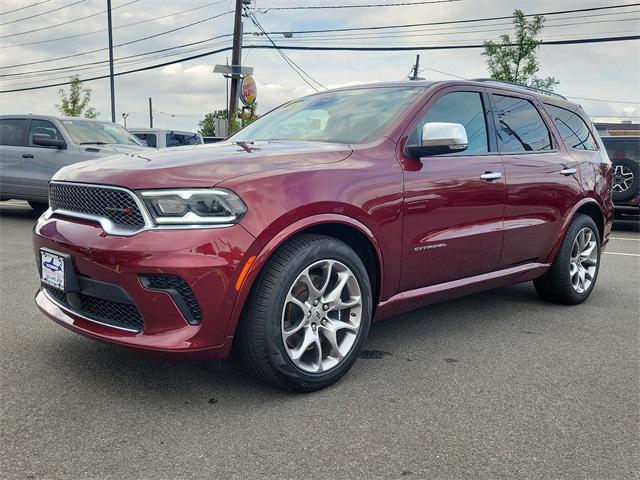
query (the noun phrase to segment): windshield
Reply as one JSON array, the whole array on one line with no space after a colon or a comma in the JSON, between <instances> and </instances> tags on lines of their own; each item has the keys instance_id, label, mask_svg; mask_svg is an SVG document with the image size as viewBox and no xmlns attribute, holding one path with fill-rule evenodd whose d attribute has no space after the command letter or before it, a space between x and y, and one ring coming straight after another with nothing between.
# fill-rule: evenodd
<instances>
[{"instance_id":1,"label":"windshield","mask_svg":"<svg viewBox=\"0 0 640 480\"><path fill-rule=\"evenodd\" d=\"M233 142L249 142L259 140L292 140L355 144L368 142L381 136L402 111L419 95L421 89L413 87L386 87L384 88L367 88L316 94L286 103L248 126L229 139Z\"/></svg>"},{"instance_id":2,"label":"windshield","mask_svg":"<svg viewBox=\"0 0 640 480\"><path fill-rule=\"evenodd\" d=\"M105 122L100 122L80 120L61 120L61 122L72 139L75 144L118 144L144 146L138 139L118 124Z\"/></svg>"}]
</instances>

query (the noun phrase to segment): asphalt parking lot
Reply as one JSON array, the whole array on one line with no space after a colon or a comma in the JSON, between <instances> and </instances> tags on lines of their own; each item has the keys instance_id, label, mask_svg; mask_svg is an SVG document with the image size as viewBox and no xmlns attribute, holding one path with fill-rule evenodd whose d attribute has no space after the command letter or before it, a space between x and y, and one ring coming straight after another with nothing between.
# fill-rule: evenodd
<instances>
[{"instance_id":1,"label":"asphalt parking lot","mask_svg":"<svg viewBox=\"0 0 640 480\"><path fill-rule=\"evenodd\" d=\"M78 336L46 319L36 308L32 297L39 283L31 246L31 229L36 217L26 205L0 203L1 296L0 479L359 478L498 479L635 479L640 471L640 350L640 233L624 230L616 231L604 257L597 287L587 303L573 308L547 304L538 299L531 283L508 287L425 308L373 326L362 357L342 382L322 392L300 396L287 395L256 382L235 362L185 363L149 358Z\"/></svg>"}]
</instances>

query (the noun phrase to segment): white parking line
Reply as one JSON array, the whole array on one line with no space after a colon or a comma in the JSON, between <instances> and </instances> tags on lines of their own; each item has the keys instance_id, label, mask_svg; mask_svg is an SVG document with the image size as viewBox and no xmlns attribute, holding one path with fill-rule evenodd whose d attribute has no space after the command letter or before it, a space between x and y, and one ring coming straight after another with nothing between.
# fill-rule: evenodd
<instances>
[{"instance_id":1,"label":"white parking line","mask_svg":"<svg viewBox=\"0 0 640 480\"><path fill-rule=\"evenodd\" d=\"M640 242L640 238L634 238L622 237L618 237L610 236L609 238L613 240L631 241L635 241Z\"/></svg>"},{"instance_id":2,"label":"white parking line","mask_svg":"<svg viewBox=\"0 0 640 480\"><path fill-rule=\"evenodd\" d=\"M613 255L629 256L640 257L640 254L629 253L613 252L608 252L608 251L603 253Z\"/></svg>"}]
</instances>

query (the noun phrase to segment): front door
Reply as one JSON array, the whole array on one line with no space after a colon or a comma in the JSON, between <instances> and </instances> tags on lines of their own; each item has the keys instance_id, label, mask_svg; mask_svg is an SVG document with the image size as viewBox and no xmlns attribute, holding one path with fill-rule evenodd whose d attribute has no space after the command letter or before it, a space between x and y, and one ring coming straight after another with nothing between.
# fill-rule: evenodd
<instances>
[{"instance_id":1,"label":"front door","mask_svg":"<svg viewBox=\"0 0 640 480\"><path fill-rule=\"evenodd\" d=\"M36 145L32 142L35 134L45 135L53 139L64 140L63 136L55 125L48 120L32 119L28 136L28 146L25 148L21 166L22 176L22 190L24 195L30 198L37 198L45 201L48 197L48 184L53 175L61 168L70 163L70 155L67 150Z\"/></svg>"},{"instance_id":2,"label":"front door","mask_svg":"<svg viewBox=\"0 0 640 480\"><path fill-rule=\"evenodd\" d=\"M467 87L461 92L454 87L440 90L429 100L418 116L419 120L407 133L409 143L418 143L424 124L428 122L445 122L462 124L466 130L469 143L468 148L461 153L425 157L418 161L403 154L402 161L404 168L404 197L403 248L401 290L405 291L474 276L493 271L496 267L501 249L505 192L503 161L495 150L495 141L486 94L482 88Z\"/></svg>"}]
</instances>

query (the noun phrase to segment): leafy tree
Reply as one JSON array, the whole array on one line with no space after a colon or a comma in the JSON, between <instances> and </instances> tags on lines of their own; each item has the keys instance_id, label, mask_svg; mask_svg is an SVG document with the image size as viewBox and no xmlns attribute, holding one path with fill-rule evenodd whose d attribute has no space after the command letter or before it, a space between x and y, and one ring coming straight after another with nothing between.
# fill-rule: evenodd
<instances>
[{"instance_id":1,"label":"leafy tree","mask_svg":"<svg viewBox=\"0 0 640 480\"><path fill-rule=\"evenodd\" d=\"M539 65L536 53L541 43L536 37L542 29L545 20L543 16L535 15L529 22L521 10L515 9L513 16L513 21L515 29L515 38L511 38L508 34L501 35L499 43L492 41L484 42L484 54L487 58L487 64L491 78L552 91L554 86L560 83L552 77L538 78L536 75L539 70Z\"/></svg>"},{"instance_id":2,"label":"leafy tree","mask_svg":"<svg viewBox=\"0 0 640 480\"><path fill-rule=\"evenodd\" d=\"M58 93L62 104L55 105L55 108L62 114L66 116L75 117L96 118L98 114L93 107L89 107L92 90L83 86L82 82L77 75L70 77L71 82L68 96L62 88Z\"/></svg>"},{"instance_id":3,"label":"leafy tree","mask_svg":"<svg viewBox=\"0 0 640 480\"><path fill-rule=\"evenodd\" d=\"M227 109L223 110L217 110L213 112L206 114L203 120L199 122L199 133L203 136L216 136L215 125L215 119L227 119Z\"/></svg>"}]
</instances>

